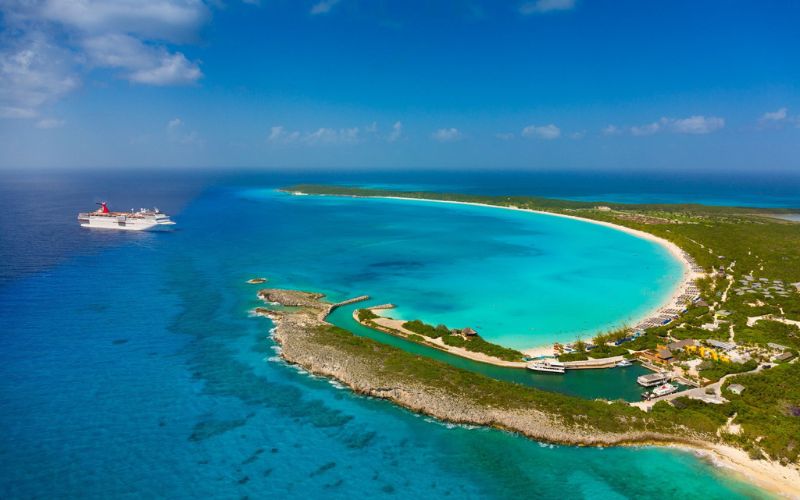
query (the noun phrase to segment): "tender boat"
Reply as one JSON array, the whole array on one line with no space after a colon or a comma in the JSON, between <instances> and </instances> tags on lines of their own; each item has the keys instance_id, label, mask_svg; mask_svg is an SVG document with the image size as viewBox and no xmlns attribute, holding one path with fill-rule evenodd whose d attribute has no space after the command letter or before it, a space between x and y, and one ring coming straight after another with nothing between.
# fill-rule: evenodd
<instances>
[{"instance_id":1,"label":"tender boat","mask_svg":"<svg viewBox=\"0 0 800 500\"><path fill-rule=\"evenodd\" d=\"M616 367L627 367L632 366L632 362L631 361L627 359L623 359L623 360L618 362L616 365Z\"/></svg>"},{"instance_id":2,"label":"tender boat","mask_svg":"<svg viewBox=\"0 0 800 500\"><path fill-rule=\"evenodd\" d=\"M652 395L655 397L659 397L674 393L679 388L675 385L668 383L664 384L659 386L652 390Z\"/></svg>"},{"instance_id":3,"label":"tender boat","mask_svg":"<svg viewBox=\"0 0 800 500\"><path fill-rule=\"evenodd\" d=\"M547 373L557 373L561 374L565 373L565 365L557 360L537 360L526 364L526 368L530 370L535 371Z\"/></svg>"}]
</instances>

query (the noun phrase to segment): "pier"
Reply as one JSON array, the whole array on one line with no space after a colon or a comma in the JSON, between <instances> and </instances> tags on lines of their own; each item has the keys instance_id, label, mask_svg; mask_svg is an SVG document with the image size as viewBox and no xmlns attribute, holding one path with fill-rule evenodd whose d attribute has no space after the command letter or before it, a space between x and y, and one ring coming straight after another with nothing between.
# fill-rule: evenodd
<instances>
[{"instance_id":1,"label":"pier","mask_svg":"<svg viewBox=\"0 0 800 500\"><path fill-rule=\"evenodd\" d=\"M566 369L588 369L611 368L615 367L617 363L623 360L624 356L613 356L613 357L583 360L579 361L566 361L562 363Z\"/></svg>"},{"instance_id":2,"label":"pier","mask_svg":"<svg viewBox=\"0 0 800 500\"><path fill-rule=\"evenodd\" d=\"M389 303L385 303L387 304L382 304L368 307L368 309L373 310L384 310L393 309L396 307L395 304Z\"/></svg>"},{"instance_id":3,"label":"pier","mask_svg":"<svg viewBox=\"0 0 800 500\"><path fill-rule=\"evenodd\" d=\"M365 301L370 299L370 295L362 295L333 304L330 307L330 312L340 307L359 302Z\"/></svg>"}]
</instances>

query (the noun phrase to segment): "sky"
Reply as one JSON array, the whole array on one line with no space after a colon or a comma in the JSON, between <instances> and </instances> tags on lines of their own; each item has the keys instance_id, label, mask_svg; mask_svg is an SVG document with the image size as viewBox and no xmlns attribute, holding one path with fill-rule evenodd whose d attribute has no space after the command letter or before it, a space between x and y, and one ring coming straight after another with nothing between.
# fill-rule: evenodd
<instances>
[{"instance_id":1,"label":"sky","mask_svg":"<svg viewBox=\"0 0 800 500\"><path fill-rule=\"evenodd\" d=\"M800 2L760 0L532 0L528 1L302 0L0 0L0 169L71 168L332 168L560 169L670 171L800 171Z\"/></svg>"}]
</instances>

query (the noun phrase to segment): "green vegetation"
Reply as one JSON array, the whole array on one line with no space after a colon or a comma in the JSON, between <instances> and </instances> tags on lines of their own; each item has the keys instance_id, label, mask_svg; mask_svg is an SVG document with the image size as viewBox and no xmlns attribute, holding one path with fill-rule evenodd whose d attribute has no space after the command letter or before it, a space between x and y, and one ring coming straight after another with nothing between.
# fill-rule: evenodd
<instances>
[{"instance_id":1,"label":"green vegetation","mask_svg":"<svg viewBox=\"0 0 800 500\"><path fill-rule=\"evenodd\" d=\"M774 321L762 320L757 322L751 327L744 328L737 333L737 337L739 341L753 343L767 342L782 345L796 349L800 349L800 330L797 326Z\"/></svg>"},{"instance_id":2,"label":"green vegetation","mask_svg":"<svg viewBox=\"0 0 800 500\"><path fill-rule=\"evenodd\" d=\"M603 346L608 343L616 342L625 338L631 333L629 327L625 327L605 332L598 334L594 337L592 341L595 346Z\"/></svg>"},{"instance_id":3,"label":"green vegetation","mask_svg":"<svg viewBox=\"0 0 800 500\"><path fill-rule=\"evenodd\" d=\"M439 338L450 334L450 329L444 325L439 325L435 327L427 324L419 320L414 320L403 323L402 327L408 330L430 338Z\"/></svg>"},{"instance_id":4,"label":"green vegetation","mask_svg":"<svg viewBox=\"0 0 800 500\"><path fill-rule=\"evenodd\" d=\"M485 354L506 361L522 361L524 356L521 352L495 344L488 342L478 335L466 337L452 333L450 329L444 325L439 325L435 327L418 320L414 320L403 323L403 328L429 338L441 338L444 343L449 346L463 348L470 351Z\"/></svg>"},{"instance_id":5,"label":"green vegetation","mask_svg":"<svg viewBox=\"0 0 800 500\"><path fill-rule=\"evenodd\" d=\"M358 314L359 321L363 322L367 322L374 319L379 316L369 309L359 309L357 314Z\"/></svg>"},{"instance_id":6,"label":"green vegetation","mask_svg":"<svg viewBox=\"0 0 800 500\"><path fill-rule=\"evenodd\" d=\"M751 360L744 363L735 363L709 360L705 360L698 366L700 375L705 378L712 381L716 381L726 375L734 373L742 373L754 370L759 365L755 360Z\"/></svg>"},{"instance_id":7,"label":"green vegetation","mask_svg":"<svg viewBox=\"0 0 800 500\"><path fill-rule=\"evenodd\" d=\"M742 384L746 389L738 396L724 389L724 396L731 402L716 409L718 413L726 415L736 415L735 423L742 425L742 432L740 436L729 435L723 436L730 442L738 444L748 451L753 450L763 451L769 458L780 459L783 463L792 462L797 463L800 456L800 381L800 364L790 363L753 374L730 378L726 382L726 387L732 383Z\"/></svg>"}]
</instances>

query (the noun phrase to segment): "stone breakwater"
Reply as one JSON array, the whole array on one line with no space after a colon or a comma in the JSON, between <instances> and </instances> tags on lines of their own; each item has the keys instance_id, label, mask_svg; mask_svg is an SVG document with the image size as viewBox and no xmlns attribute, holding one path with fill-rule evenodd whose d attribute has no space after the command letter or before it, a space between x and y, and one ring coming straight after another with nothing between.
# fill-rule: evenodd
<instances>
[{"instance_id":1,"label":"stone breakwater","mask_svg":"<svg viewBox=\"0 0 800 500\"><path fill-rule=\"evenodd\" d=\"M358 393L390 400L410 410L451 422L496 427L520 433L537 440L583 446L658 443L699 443L698 436L680 436L655 432L630 431L626 432L602 431L587 423L572 425L543 409L537 409L528 405L520 408L500 407L483 402L466 387L461 391L444 390L434 384L404 376L388 369L385 357L360 354L346 348L349 332L341 332L341 342L332 342L320 333L320 329L333 328L325 319L333 305L323 300L320 294L286 290L268 289L259 291L259 297L270 303L286 306L287 310L259 310L272 319L276 326L273 333L274 339L281 344L281 356L288 362L299 365L312 373L334 378ZM376 344L375 352L386 349Z\"/></svg>"}]
</instances>

